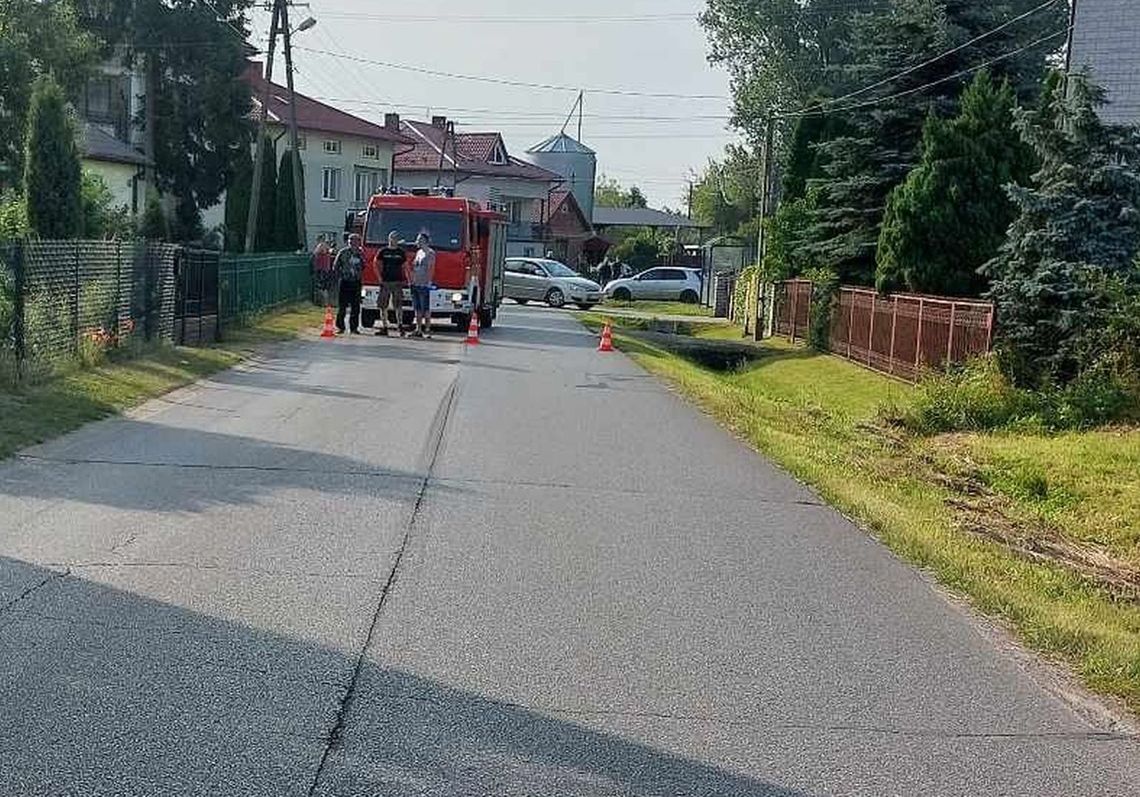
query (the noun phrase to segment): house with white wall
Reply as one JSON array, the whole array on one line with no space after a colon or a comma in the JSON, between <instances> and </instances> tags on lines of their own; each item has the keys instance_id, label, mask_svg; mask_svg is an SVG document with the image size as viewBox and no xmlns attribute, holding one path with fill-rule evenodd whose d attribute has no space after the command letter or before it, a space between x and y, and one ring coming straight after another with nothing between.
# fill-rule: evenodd
<instances>
[{"instance_id":1,"label":"house with white wall","mask_svg":"<svg viewBox=\"0 0 1140 797\"><path fill-rule=\"evenodd\" d=\"M110 191L114 205L139 215L144 209L146 197L146 158L143 154L143 132L135 120L141 117L145 100L145 84L141 70L123 65L117 58L103 64L88 81L80 95L75 98L75 110L79 119L80 147L84 168L102 178Z\"/></svg>"},{"instance_id":2,"label":"house with white wall","mask_svg":"<svg viewBox=\"0 0 1140 797\"><path fill-rule=\"evenodd\" d=\"M543 240L533 220L546 218L552 192L563 182L559 175L511 156L500 132L456 133L450 136L447 117L436 116L429 122L402 120L395 114L387 114L385 128L399 128L412 145L396 154L393 184L406 190L437 186L454 189L456 195L500 208L509 219L507 256L539 255L543 253Z\"/></svg>"},{"instance_id":3,"label":"house with white wall","mask_svg":"<svg viewBox=\"0 0 1140 797\"><path fill-rule=\"evenodd\" d=\"M398 123L381 126L350 114L296 92L295 103L305 190L305 217L308 246L313 246L319 234L331 235L339 242L343 233L346 211L364 206L373 195L391 186L396 152L409 149L412 142L400 132ZM273 155L278 161L289 146L288 125L290 118L288 93L285 87L271 83L267 110L267 132L274 145ZM258 119L266 85L261 64L252 61L245 78L250 85L254 104L254 118Z\"/></svg>"}]
</instances>

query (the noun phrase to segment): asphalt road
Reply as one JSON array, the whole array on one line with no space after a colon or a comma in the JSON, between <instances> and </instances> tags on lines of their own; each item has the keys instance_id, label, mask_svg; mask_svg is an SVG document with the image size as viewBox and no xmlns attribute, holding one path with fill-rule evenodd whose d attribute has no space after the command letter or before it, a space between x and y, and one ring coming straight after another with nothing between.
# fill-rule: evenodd
<instances>
[{"instance_id":1,"label":"asphalt road","mask_svg":"<svg viewBox=\"0 0 1140 797\"><path fill-rule=\"evenodd\" d=\"M619 355L602 355L569 314L508 306L484 346L466 350L455 336L428 342L362 338L301 342L121 418L93 425L0 467L0 795L543 795L1027 795L1140 795L1140 745L1058 695L1047 672L1013 651L867 536Z\"/></svg>"}]
</instances>

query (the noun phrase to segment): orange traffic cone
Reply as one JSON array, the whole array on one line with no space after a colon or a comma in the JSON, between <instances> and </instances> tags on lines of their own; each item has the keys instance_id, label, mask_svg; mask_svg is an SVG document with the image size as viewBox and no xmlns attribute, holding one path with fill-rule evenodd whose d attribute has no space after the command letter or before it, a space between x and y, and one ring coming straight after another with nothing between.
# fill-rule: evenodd
<instances>
[{"instance_id":1,"label":"orange traffic cone","mask_svg":"<svg viewBox=\"0 0 1140 797\"><path fill-rule=\"evenodd\" d=\"M477 345L480 343L479 338L479 321L477 313L476 311L471 314L466 341L466 344L471 345Z\"/></svg>"},{"instance_id":2,"label":"orange traffic cone","mask_svg":"<svg viewBox=\"0 0 1140 797\"><path fill-rule=\"evenodd\" d=\"M610 322L607 322L604 326L598 351L601 352L613 352L614 350L612 336L612 327Z\"/></svg>"},{"instance_id":3,"label":"orange traffic cone","mask_svg":"<svg viewBox=\"0 0 1140 797\"><path fill-rule=\"evenodd\" d=\"M334 338L335 336L332 306L326 306L326 311L320 338Z\"/></svg>"}]
</instances>

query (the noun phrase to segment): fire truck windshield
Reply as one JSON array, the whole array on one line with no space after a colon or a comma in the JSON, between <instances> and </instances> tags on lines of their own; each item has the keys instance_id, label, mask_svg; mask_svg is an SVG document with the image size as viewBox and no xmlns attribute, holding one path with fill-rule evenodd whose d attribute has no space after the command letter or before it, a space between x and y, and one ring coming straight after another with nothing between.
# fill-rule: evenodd
<instances>
[{"instance_id":1,"label":"fire truck windshield","mask_svg":"<svg viewBox=\"0 0 1140 797\"><path fill-rule=\"evenodd\" d=\"M428 233L433 248L445 251L459 251L462 246L462 232L463 214L456 212L415 210L408 209L375 209L369 212L366 231L366 244L374 246L382 246L387 242L389 233L396 231L402 243L409 245L413 244L420 233Z\"/></svg>"}]
</instances>

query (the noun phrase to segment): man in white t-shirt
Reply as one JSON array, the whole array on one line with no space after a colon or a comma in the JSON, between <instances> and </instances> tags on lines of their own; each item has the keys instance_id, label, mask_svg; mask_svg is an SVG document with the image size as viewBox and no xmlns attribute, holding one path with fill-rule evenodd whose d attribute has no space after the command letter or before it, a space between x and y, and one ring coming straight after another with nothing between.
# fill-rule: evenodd
<instances>
[{"instance_id":1,"label":"man in white t-shirt","mask_svg":"<svg viewBox=\"0 0 1140 797\"><path fill-rule=\"evenodd\" d=\"M430 239L427 233L420 233L416 240L418 250L411 269L411 289L415 321L415 330L412 337L431 338L431 294L437 253L430 247Z\"/></svg>"}]
</instances>

